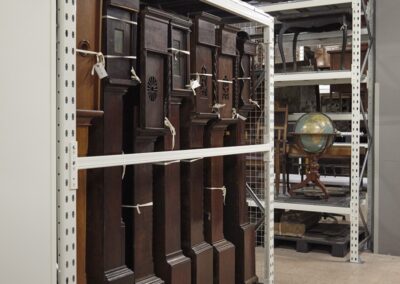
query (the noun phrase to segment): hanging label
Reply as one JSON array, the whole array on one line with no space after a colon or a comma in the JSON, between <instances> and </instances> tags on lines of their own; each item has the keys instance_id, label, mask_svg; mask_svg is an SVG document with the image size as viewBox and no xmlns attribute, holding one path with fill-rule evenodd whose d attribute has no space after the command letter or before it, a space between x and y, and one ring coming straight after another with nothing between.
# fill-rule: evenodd
<instances>
[{"instance_id":1,"label":"hanging label","mask_svg":"<svg viewBox=\"0 0 400 284\"><path fill-rule=\"evenodd\" d=\"M192 89L194 96L196 96L196 92L195 90L201 86L200 81L200 77L201 76L197 75L195 80L191 80L190 83L190 88Z\"/></svg>"},{"instance_id":2,"label":"hanging label","mask_svg":"<svg viewBox=\"0 0 400 284\"><path fill-rule=\"evenodd\" d=\"M92 75L94 75L94 71L93 73L94 70L98 76L100 80L105 78L108 77L108 74L103 63L99 62L93 66L93 68Z\"/></svg>"},{"instance_id":3,"label":"hanging label","mask_svg":"<svg viewBox=\"0 0 400 284\"><path fill-rule=\"evenodd\" d=\"M245 121L247 120L247 118L239 114L235 108L233 108L232 111L232 118L235 119L239 119Z\"/></svg>"},{"instance_id":4,"label":"hanging label","mask_svg":"<svg viewBox=\"0 0 400 284\"><path fill-rule=\"evenodd\" d=\"M141 84L141 80L140 79L136 73L135 69L132 67L131 70L131 79L138 82L140 84Z\"/></svg>"}]
</instances>

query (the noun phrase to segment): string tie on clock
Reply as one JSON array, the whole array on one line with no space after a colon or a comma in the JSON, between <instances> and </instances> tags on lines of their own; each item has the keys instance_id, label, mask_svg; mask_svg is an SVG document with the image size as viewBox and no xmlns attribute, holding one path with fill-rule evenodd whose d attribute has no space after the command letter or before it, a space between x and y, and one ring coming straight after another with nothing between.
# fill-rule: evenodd
<instances>
[{"instance_id":1,"label":"string tie on clock","mask_svg":"<svg viewBox=\"0 0 400 284\"><path fill-rule=\"evenodd\" d=\"M220 117L220 109L226 106L226 104L223 104L217 103L215 104L214 104L212 108L215 112L216 113L217 113L219 119Z\"/></svg>"},{"instance_id":2,"label":"string tie on clock","mask_svg":"<svg viewBox=\"0 0 400 284\"><path fill-rule=\"evenodd\" d=\"M122 208L136 209L138 214L139 214L140 216L141 212L140 208L148 207L152 207L153 206L153 202L149 202L149 203L142 204L138 204L134 206L130 205L122 205Z\"/></svg>"},{"instance_id":3,"label":"string tie on clock","mask_svg":"<svg viewBox=\"0 0 400 284\"><path fill-rule=\"evenodd\" d=\"M247 120L247 118L241 115L237 112L236 108L232 108L232 119L239 119L245 121Z\"/></svg>"},{"instance_id":4,"label":"string tie on clock","mask_svg":"<svg viewBox=\"0 0 400 284\"><path fill-rule=\"evenodd\" d=\"M250 103L255 105L255 106L261 110L261 107L258 102L251 99L249 99L249 101Z\"/></svg>"},{"instance_id":5,"label":"string tie on clock","mask_svg":"<svg viewBox=\"0 0 400 284\"><path fill-rule=\"evenodd\" d=\"M223 200L225 206L226 194L227 196L227 190L226 186L221 186L223 187L207 187L206 189L214 191L214 190L218 190L222 192Z\"/></svg>"},{"instance_id":6,"label":"string tie on clock","mask_svg":"<svg viewBox=\"0 0 400 284\"><path fill-rule=\"evenodd\" d=\"M174 150L175 146L176 129L175 128L168 118L166 116L165 119L164 123L166 127L170 130L172 137L172 150Z\"/></svg>"}]
</instances>

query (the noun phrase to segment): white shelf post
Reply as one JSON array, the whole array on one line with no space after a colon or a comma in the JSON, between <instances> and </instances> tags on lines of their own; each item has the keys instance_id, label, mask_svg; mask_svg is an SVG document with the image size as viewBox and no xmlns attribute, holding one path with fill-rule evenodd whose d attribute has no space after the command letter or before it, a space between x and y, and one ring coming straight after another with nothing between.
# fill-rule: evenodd
<instances>
[{"instance_id":1,"label":"white shelf post","mask_svg":"<svg viewBox=\"0 0 400 284\"><path fill-rule=\"evenodd\" d=\"M76 41L75 37L76 33L76 1L70 1L58 0L57 3L57 102L57 240L58 284L67 284L76 283L76 183L77 175L71 176L71 168L75 166L70 162L74 160L71 150L77 151L76 138L76 65L75 49Z\"/></svg>"},{"instance_id":2,"label":"white shelf post","mask_svg":"<svg viewBox=\"0 0 400 284\"><path fill-rule=\"evenodd\" d=\"M265 73L265 77L264 118L264 124L266 129L264 131L264 143L269 143L271 151L264 153L264 190L265 202L264 229L265 265L265 283L274 284L274 199L275 189L274 182L275 178L274 171L274 55L274 24L269 27L264 27L264 40L266 51L264 59Z\"/></svg>"},{"instance_id":3,"label":"white shelf post","mask_svg":"<svg viewBox=\"0 0 400 284\"><path fill-rule=\"evenodd\" d=\"M352 118L351 165L351 193L350 208L351 212L350 219L351 224L350 227L350 262L355 263L359 263L359 179L360 157L360 103L361 105L360 95L361 73L360 75L361 49L361 0L353 0L352 4L353 18L353 26L352 30L353 34L352 39Z\"/></svg>"}]
</instances>

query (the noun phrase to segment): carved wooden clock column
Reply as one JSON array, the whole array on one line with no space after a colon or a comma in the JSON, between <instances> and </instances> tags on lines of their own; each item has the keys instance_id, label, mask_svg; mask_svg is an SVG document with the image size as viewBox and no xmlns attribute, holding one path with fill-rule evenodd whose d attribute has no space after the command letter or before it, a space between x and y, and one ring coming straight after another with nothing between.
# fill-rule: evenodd
<instances>
[{"instance_id":1,"label":"carved wooden clock column","mask_svg":"<svg viewBox=\"0 0 400 284\"><path fill-rule=\"evenodd\" d=\"M246 198L246 178L245 173L246 167L245 163L246 159L245 155L236 155L224 157L224 180L229 191L226 199L226 203L224 209L224 231L228 240L235 244L236 250L236 283L259 283L255 272L255 235L254 226L249 222L248 215L248 208ZM239 69L237 81L240 95L236 103L235 107L243 117L247 117L249 112L256 107L253 100L254 90L253 83L254 85L253 74L254 66L253 61L256 54L256 44L248 40L248 34L239 31L237 45L240 54ZM244 118L238 120L237 124L229 127L229 134L225 138L225 146L240 146L245 145L245 123Z\"/></svg>"},{"instance_id":2,"label":"carved wooden clock column","mask_svg":"<svg viewBox=\"0 0 400 284\"><path fill-rule=\"evenodd\" d=\"M189 149L204 148L203 138L205 126L212 119L217 118L216 114L212 113L213 99L213 68L215 59L216 41L216 25L221 19L212 15L204 13L193 15L193 22L191 38L191 68L192 78L200 81L201 87L196 89L196 95L193 94L183 100L181 112L181 143L182 149ZM204 240L204 210L203 206L204 198L204 164L203 159L195 159L182 161L181 168L181 184L182 188L181 192L182 212L182 246L185 254L191 258L192 262L192 284L206 284L213 283L213 253L211 245Z\"/></svg>"},{"instance_id":3,"label":"carved wooden clock column","mask_svg":"<svg viewBox=\"0 0 400 284\"><path fill-rule=\"evenodd\" d=\"M230 189L227 190L224 183L224 157L214 157L206 159L205 199L205 228L206 240L212 244L214 249L214 283L228 284L235 283L235 248L233 244L225 239L223 229L223 214L226 194L230 194ZM224 146L224 137L228 126L237 122L233 115L233 102L235 98L236 87L234 89L235 71L235 66L237 62L236 43L236 34L238 30L231 26L225 25L221 25L217 31L217 43L220 47L218 54L218 59L216 69L217 79L214 91L214 106L219 115L219 118L209 123L205 137L206 146L211 147L220 147Z\"/></svg>"},{"instance_id":4,"label":"carved wooden clock column","mask_svg":"<svg viewBox=\"0 0 400 284\"><path fill-rule=\"evenodd\" d=\"M163 138L168 132L164 125L168 110L169 71L168 64L170 57L168 40L170 15L159 10L148 7L141 11L140 18L140 76L141 82L139 99L133 98L131 110L125 113L131 117L133 148L134 153L154 152L156 140ZM165 271L155 271L155 265L168 264L160 259L162 254L165 257L171 247L163 247L164 251L159 251L161 247L153 248L153 244L162 245L158 243L161 237L166 245L166 235L159 236L160 231L165 224L158 219L160 212L171 208L163 208L159 206L159 199L154 199L164 194L162 186L153 186L154 174L152 164L134 166L131 176L131 186L127 183L124 190L125 201L127 205L134 206L139 210L128 208L124 209L124 216L128 224L128 235L127 242L129 263L134 267L136 283L144 284L151 283L165 283L159 277L163 278L169 275ZM177 260L177 267L187 259L181 255ZM167 173L170 174L170 168L166 168ZM170 284L168 277L164 279ZM172 145L164 145L170 148Z\"/></svg>"},{"instance_id":5,"label":"carved wooden clock column","mask_svg":"<svg viewBox=\"0 0 400 284\"><path fill-rule=\"evenodd\" d=\"M77 56L76 66L77 78L76 82L77 98L76 104L77 108L77 130L78 154L80 157L87 156L89 139L89 128L93 119L96 117L102 116L103 112L99 110L99 81L97 76L92 76L91 71L93 66L96 62L96 58L87 54L82 53L78 53ZM100 32L101 22L100 18L101 12L101 1L91 0L86 1L77 1L77 24L76 45L78 49L96 51L100 51ZM87 171L79 171L77 198L77 282L79 284L86 284L86 223L87 190L86 186L87 178ZM66 68L75 68L72 66L66 66Z\"/></svg>"},{"instance_id":6,"label":"carved wooden clock column","mask_svg":"<svg viewBox=\"0 0 400 284\"><path fill-rule=\"evenodd\" d=\"M191 284L191 263L190 259L183 255L181 244L181 211L180 194L181 190L180 183L180 161L171 162L156 164L154 167L155 174L154 179L154 225L154 250L156 274L163 278L167 284ZM171 19L169 30L168 48L172 56L167 60L168 76L168 93L165 101L166 119L166 126L170 128L170 132L159 140L156 146L158 151L169 151L173 149L180 149L180 110L182 98L192 94L186 87L189 83L189 67L190 67L188 54L190 43L190 31L191 21L178 18L172 15L168 15ZM156 12L164 14L161 10Z\"/></svg>"},{"instance_id":7,"label":"carved wooden clock column","mask_svg":"<svg viewBox=\"0 0 400 284\"><path fill-rule=\"evenodd\" d=\"M127 92L129 88L137 83L131 79L131 69L135 62L132 57L135 53L136 46L133 39L136 32L135 18L139 8L139 2L135 0L108 0L104 2L102 17L103 21L103 45L102 50L107 60L106 64L109 77L102 80L102 92L100 105L104 112L103 119L96 119L91 130L89 154L93 156L98 155L114 155L122 153L123 111L123 97ZM89 284L109 283L122 284L131 284L134 280L133 272L125 264L125 231L121 216L122 167L116 167L88 171L88 188L87 261L87 278Z\"/></svg>"}]
</instances>

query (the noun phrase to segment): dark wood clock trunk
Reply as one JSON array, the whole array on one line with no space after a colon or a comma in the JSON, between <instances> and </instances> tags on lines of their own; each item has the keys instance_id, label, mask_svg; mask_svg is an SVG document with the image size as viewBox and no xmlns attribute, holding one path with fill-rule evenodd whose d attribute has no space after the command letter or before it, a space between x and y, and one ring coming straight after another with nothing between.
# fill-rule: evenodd
<instances>
[{"instance_id":1,"label":"dark wood clock trunk","mask_svg":"<svg viewBox=\"0 0 400 284\"><path fill-rule=\"evenodd\" d=\"M208 122L213 119L218 118L216 114L212 112L214 88L215 87L216 41L216 25L220 22L220 18L204 13L192 15L193 24L192 28L190 49L191 53L190 58L190 62L191 78L196 79L196 73L208 75L212 76L200 76L200 82L202 86L196 89L196 97L193 93L183 99L180 117L181 125L181 145L182 149L191 149L204 148L204 130ZM182 188L181 192L182 212L182 245L185 254L191 258L192 264L192 283L201 284L213 283L214 274L213 255L212 245L205 241L204 230L204 159L196 159L182 161L181 166L181 184Z\"/></svg>"},{"instance_id":2,"label":"dark wood clock trunk","mask_svg":"<svg viewBox=\"0 0 400 284\"><path fill-rule=\"evenodd\" d=\"M236 283L258 283L258 279L255 273L255 234L254 225L250 224L248 217L248 209L246 197L245 155L236 155L234 156L228 156L224 158L224 179L228 191L224 208L224 230L226 238L234 244L236 248ZM225 146L237 146L244 145L245 125L245 121L238 121L237 124L228 128L229 135L225 136Z\"/></svg>"},{"instance_id":3,"label":"dark wood clock trunk","mask_svg":"<svg viewBox=\"0 0 400 284\"><path fill-rule=\"evenodd\" d=\"M254 226L249 222L248 215L248 208L246 198L246 159L245 155L236 155L224 157L224 178L228 191L226 202L224 209L224 231L227 239L235 245L236 249L236 283L258 283L258 279L255 273L255 233ZM256 47L255 43L249 41L247 35L240 32L237 42L237 47L240 55L238 75L239 80L237 80L239 95L239 100L235 106L240 114L247 118L249 112L256 106L250 102L250 98L254 100L253 75L254 66L253 59L256 54ZM225 146L241 146L246 144L245 137L245 121L239 119L237 124L233 125L228 128L229 135L225 136Z\"/></svg>"},{"instance_id":4,"label":"dark wood clock trunk","mask_svg":"<svg viewBox=\"0 0 400 284\"><path fill-rule=\"evenodd\" d=\"M164 126L164 118L165 118L168 82L168 29L169 21L167 17L153 8L146 8L141 10L139 23L140 27L139 42L140 51L139 62L137 70L141 81L140 87L131 90L132 96L126 98L124 126L125 130L124 144L127 152L142 153L154 152L157 139L162 139L167 132ZM127 237L126 241L127 251L127 261L129 265L135 272L135 283L146 284L158 284L165 283L162 276L155 270L157 260L155 247L157 206L156 196L162 194L161 189L153 184L156 174L151 163L127 168L124 184L124 201L126 206L134 206L148 204L148 206L139 208L140 212L133 208L124 208L124 218L127 224Z\"/></svg>"},{"instance_id":5,"label":"dark wood clock trunk","mask_svg":"<svg viewBox=\"0 0 400 284\"><path fill-rule=\"evenodd\" d=\"M214 157L212 158L207 158L205 170L206 175L205 182L205 232L206 240L213 245L214 255L214 283L235 283L235 246L230 242L226 240L223 232L225 196L224 188L225 184L223 171L224 171L224 157ZM214 104L220 105L218 118L209 123L204 138L206 147L224 147L224 137L229 126L238 122L233 115L233 107L237 97L237 85L235 84L236 68L238 58L236 50L236 34L238 30L232 26L220 25L216 32L217 44L219 48L216 55L217 59L216 69L214 69L216 80L214 87ZM226 194L231 193L228 187Z\"/></svg>"},{"instance_id":6,"label":"dark wood clock trunk","mask_svg":"<svg viewBox=\"0 0 400 284\"><path fill-rule=\"evenodd\" d=\"M122 167L114 167L88 171L88 180L87 253L87 279L89 284L109 283L122 284L134 283L134 272L126 266L125 255L125 225L122 221L121 211L122 201ZM129 87L135 85L130 76L131 67L135 64L134 60L109 58L106 63L109 77L102 80L101 91L100 107L104 112L104 117L93 120L93 126L90 133L89 154L93 156L98 155L118 155L122 153L123 135L123 96L127 94ZM120 20L133 21L136 17L139 7L139 1L130 1L113 0L104 2L103 9L102 34L102 51L104 55L125 56L132 56L135 52L134 34L136 33L136 26ZM107 19L107 15L118 19Z\"/></svg>"},{"instance_id":7,"label":"dark wood clock trunk","mask_svg":"<svg viewBox=\"0 0 400 284\"><path fill-rule=\"evenodd\" d=\"M160 163L154 165L154 230L154 250L156 274L165 280L165 283L172 284L191 284L191 259L183 255L181 241L181 210L180 195L181 191L180 176L180 161ZM162 118L166 117L175 129L176 133L175 138L170 131L157 142L156 147L156 151L169 151L173 149L180 150L180 111L182 98L192 93L187 91L186 85L189 84L189 57L177 50L187 51L189 47L190 41L189 41L191 21L176 17L159 10L152 10L152 13L168 19L168 34L157 35L163 37L167 36L167 47L171 55L167 59L165 66L168 72L164 79L168 80L166 87L166 96L164 100L164 113Z\"/></svg>"}]
</instances>

